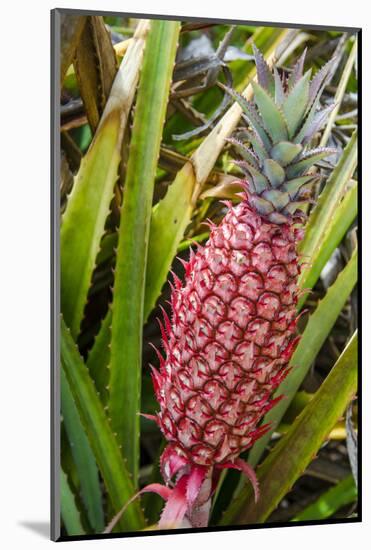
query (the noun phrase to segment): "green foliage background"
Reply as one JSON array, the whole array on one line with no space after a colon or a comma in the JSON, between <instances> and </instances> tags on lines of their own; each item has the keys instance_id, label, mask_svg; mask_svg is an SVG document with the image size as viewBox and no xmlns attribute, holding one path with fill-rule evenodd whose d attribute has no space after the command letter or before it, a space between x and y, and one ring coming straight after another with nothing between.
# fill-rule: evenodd
<instances>
[{"instance_id":1,"label":"green foliage background","mask_svg":"<svg viewBox=\"0 0 371 550\"><path fill-rule=\"evenodd\" d=\"M357 259L357 41L355 35L332 31L288 29L239 25L234 28L223 69L217 56L230 25L197 25L190 23L63 15L61 24L61 315L61 510L64 535L101 533L110 520L144 483L159 481L158 460L163 439L154 424L138 416L139 411L152 414L157 410L147 364L157 362L148 342L159 343L160 335L155 320L160 305L165 305L170 291L166 282L171 268L183 275L176 255L186 258L193 244L208 239L203 223L207 217L218 223L225 213L220 197L235 198L230 182L239 173L230 160L237 154L225 140L240 126L240 107L227 103L217 82L233 81L234 88L248 95L255 68L251 55L254 42L269 61L275 58L277 66L285 71L307 47L306 65L316 71L336 52L338 62L322 101L337 103L323 132L316 137L318 146L333 145L338 152L327 161L318 163L317 169L327 177L316 190L317 206L311 209L300 251L306 262L300 281L303 292L299 307L305 309L300 328L303 336L291 362L295 367L278 391L287 397L267 415L273 430L257 442L246 458L257 470L263 495L255 507L251 492L237 472L223 474L213 502L212 526L349 517L356 514L357 493L354 473L349 466L346 444L353 426L342 417L349 406L356 423L357 360L356 303ZM116 529L122 532L155 527L162 506L158 497L149 495L130 505ZM338 476L329 476L331 463L338 467ZM310 478L310 490L304 483Z\"/></svg>"}]
</instances>

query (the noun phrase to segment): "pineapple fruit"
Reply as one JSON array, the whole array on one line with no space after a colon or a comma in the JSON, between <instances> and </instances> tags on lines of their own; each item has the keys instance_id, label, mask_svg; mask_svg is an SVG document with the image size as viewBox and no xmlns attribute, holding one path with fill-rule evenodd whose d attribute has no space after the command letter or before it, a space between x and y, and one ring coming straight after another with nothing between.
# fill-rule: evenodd
<instances>
[{"instance_id":1,"label":"pineapple fruit","mask_svg":"<svg viewBox=\"0 0 371 550\"><path fill-rule=\"evenodd\" d=\"M160 527L186 525L207 526L211 498L222 468L236 468L243 471L253 482L257 499L258 489L254 471L238 456L250 447L269 427L258 425L265 414L278 400L270 398L288 372L288 365L298 340L296 332L299 265L297 248L305 218L302 210L307 205L311 188L318 177L309 169L332 151L326 148L308 149L311 139L324 123L332 107L321 109L318 103L334 61L322 67L311 80L311 71L303 73L305 52L287 78L274 67L271 72L260 52L255 48L258 82L252 82L254 101L249 101L232 90L228 91L241 106L248 128L245 132L250 148L237 138L229 139L242 158L236 163L243 172L241 202L235 206L226 201L227 213L219 226L212 225L209 239L204 247L200 246L185 265L184 284L175 275L171 298L171 319L165 314L161 327L165 359L159 352L160 370L152 369L154 388L160 409L155 419L168 443L161 459L161 467L166 486L155 484L144 489L158 492L167 502L160 521Z\"/></svg>"}]
</instances>

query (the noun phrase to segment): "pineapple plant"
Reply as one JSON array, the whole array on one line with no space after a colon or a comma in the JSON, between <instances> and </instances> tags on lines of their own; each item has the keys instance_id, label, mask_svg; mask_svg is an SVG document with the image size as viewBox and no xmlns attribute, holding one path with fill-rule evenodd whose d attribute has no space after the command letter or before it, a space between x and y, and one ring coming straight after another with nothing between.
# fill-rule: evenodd
<instances>
[{"instance_id":1,"label":"pineapple plant","mask_svg":"<svg viewBox=\"0 0 371 550\"><path fill-rule=\"evenodd\" d=\"M62 529L54 538L115 531L121 533L160 528L246 525L294 518L293 511L283 506L283 498L294 499L296 519L321 517L321 499L306 511L301 503L302 473L312 476L313 493L329 487L306 470L317 452L335 462L347 460L347 455L332 453L344 445L350 422L341 419L355 394L357 337L352 309L346 326L356 275L357 257L354 226L357 193L355 112L357 83L353 71L358 42L352 35L319 31L303 35L299 29L227 27L218 24L206 30L177 22L83 16L71 36L71 14L62 19L63 69L61 137L62 159L61 218L61 462L54 462L54 471L60 475ZM350 471L345 484L337 484L336 506L326 513L328 518L350 499L356 502L356 472ZM188 55L199 50L199 35L210 38L215 54L197 58ZM327 275L336 253L337 277ZM119 43L110 40L108 28L122 35ZM298 332L298 317L304 303L307 312ZM298 34L302 41L292 52L292 39ZM315 385L310 385L312 372L319 378ZM304 73L304 62L314 73ZM310 45L308 58L301 54ZM228 61L238 55L242 62Z\"/></svg>"},{"instance_id":2,"label":"pineapple plant","mask_svg":"<svg viewBox=\"0 0 371 550\"><path fill-rule=\"evenodd\" d=\"M320 97L333 62L331 59L311 80L311 70L303 74L305 51L288 77L281 76L275 67L271 71L259 50L255 48L258 82L252 82L254 101L249 101L232 90L231 94L242 106L248 126L246 133L250 146L233 137L229 141L238 149L243 160L235 161L243 171L241 201L236 207L226 200L227 212L220 225L210 224L210 236L204 247L200 246L185 264L185 284L174 274L171 298L171 320L164 310L164 322L160 322L165 359L159 351L160 370L152 369L153 384L160 411L154 418L168 442L161 459L162 476L168 485L176 475L176 483L166 495L167 502L159 525L181 522L185 518L193 526L207 526L208 514L207 510L220 471L225 468L239 468L251 479L258 499L258 486L253 470L238 456L266 432L268 425L259 425L262 418L281 398L272 399L271 395L288 373L288 364L298 342L297 329L298 277L300 273L300 259L296 248L303 232L304 210L311 195L311 188L318 179L312 169L314 164L333 152L328 148L309 149L311 138L323 125L332 107L318 109Z\"/></svg>"}]
</instances>

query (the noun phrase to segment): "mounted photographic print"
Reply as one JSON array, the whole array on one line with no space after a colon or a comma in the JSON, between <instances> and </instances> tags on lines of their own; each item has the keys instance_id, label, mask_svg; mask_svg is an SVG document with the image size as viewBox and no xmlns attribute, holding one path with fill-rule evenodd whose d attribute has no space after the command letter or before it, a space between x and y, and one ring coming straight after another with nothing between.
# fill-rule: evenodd
<instances>
[{"instance_id":1,"label":"mounted photographic print","mask_svg":"<svg viewBox=\"0 0 371 550\"><path fill-rule=\"evenodd\" d=\"M358 386L357 216L358 192L357 151L360 30L309 25L299 28L281 23L184 18L60 9L52 11L52 198L53 204L52 425L52 539L59 540L118 537L360 521L358 444L361 413Z\"/></svg>"}]
</instances>

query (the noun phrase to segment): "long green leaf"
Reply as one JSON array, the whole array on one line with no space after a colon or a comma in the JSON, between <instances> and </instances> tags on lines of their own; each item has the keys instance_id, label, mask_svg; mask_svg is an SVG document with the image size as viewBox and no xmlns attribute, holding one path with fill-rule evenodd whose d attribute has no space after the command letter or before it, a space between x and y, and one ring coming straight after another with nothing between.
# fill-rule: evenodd
<instances>
[{"instance_id":1,"label":"long green leaf","mask_svg":"<svg viewBox=\"0 0 371 550\"><path fill-rule=\"evenodd\" d=\"M110 348L112 315L111 309L110 308L103 320L101 327L95 339L93 346L90 351L86 362L90 375L94 382L98 393L103 404L106 404L108 399L108 393L107 386L109 382L109 366Z\"/></svg>"},{"instance_id":2,"label":"long green leaf","mask_svg":"<svg viewBox=\"0 0 371 550\"><path fill-rule=\"evenodd\" d=\"M338 483L336 486L332 487L318 498L315 502L308 506L297 515L292 521L322 520L330 517L341 508L346 505L356 501L357 497L357 488L355 485L353 475L350 474Z\"/></svg>"},{"instance_id":3,"label":"long green leaf","mask_svg":"<svg viewBox=\"0 0 371 550\"><path fill-rule=\"evenodd\" d=\"M143 307L148 243L155 176L161 141L180 26L179 22L153 20L148 35L137 99L125 185L124 199L121 213L112 308L112 334L110 354L109 411L113 426L135 484L137 483L139 460L139 417L140 407Z\"/></svg>"},{"instance_id":4,"label":"long green leaf","mask_svg":"<svg viewBox=\"0 0 371 550\"><path fill-rule=\"evenodd\" d=\"M341 106L342 102L346 89L347 84L353 67L356 61L357 51L357 38L355 38L354 43L341 76L339 84L338 84L334 100L335 105L332 111L328 120L320 142L320 148L326 145L330 136L336 117Z\"/></svg>"},{"instance_id":5,"label":"long green leaf","mask_svg":"<svg viewBox=\"0 0 371 550\"><path fill-rule=\"evenodd\" d=\"M289 364L294 367L277 391L275 396L284 395L285 399L279 402L264 418L264 423L270 422L272 427L270 431L256 442L249 454L248 462L254 467L258 463L275 427L278 425L299 388L313 362L332 328L346 301L357 281L357 251L355 251L347 265L338 276L335 282L328 290L325 296L311 316L308 322L297 348ZM223 523L228 517L230 521L236 512L236 508L240 503L239 499L231 504L223 517ZM246 484L242 482L237 494L246 493Z\"/></svg>"},{"instance_id":6,"label":"long green leaf","mask_svg":"<svg viewBox=\"0 0 371 550\"><path fill-rule=\"evenodd\" d=\"M338 235L344 231L334 226L333 219L344 195L345 190L352 176L357 164L357 131L355 131L345 150L327 182L325 187L319 198L316 206L313 210L306 226L304 239L299 246L299 251L305 258L306 266L304 266L299 280L299 285L303 288L309 288L310 280L316 280L314 275L317 269L315 262L316 258L321 262L326 261L333 251L330 246L324 246L324 240L327 245L335 240L329 233L334 230ZM303 296L298 304L302 305L305 300L305 296Z\"/></svg>"},{"instance_id":7,"label":"long green leaf","mask_svg":"<svg viewBox=\"0 0 371 550\"><path fill-rule=\"evenodd\" d=\"M87 368L80 356L69 330L62 319L61 326L61 360L69 385L80 415L85 431L87 435L115 512L120 511L125 503L132 497L135 491L133 483L128 472L118 444L112 431L110 425ZM133 502L128 508L120 524L121 530L137 530L142 528L144 524L143 516L137 502Z\"/></svg>"},{"instance_id":8,"label":"long green leaf","mask_svg":"<svg viewBox=\"0 0 371 550\"><path fill-rule=\"evenodd\" d=\"M61 514L65 528L66 528L68 535L81 535L85 533L82 525L79 511L76 505L75 497L69 485L66 473L61 468L60 473L60 494Z\"/></svg>"},{"instance_id":9,"label":"long green leaf","mask_svg":"<svg viewBox=\"0 0 371 550\"><path fill-rule=\"evenodd\" d=\"M308 289L313 288L319 277L324 267L334 251L342 240L347 231L357 215L357 195L358 187L357 182L353 182L345 193L340 203L335 210L335 212L330 212L328 222L321 236L317 247L311 254L308 267L303 269L299 282L302 289ZM299 308L303 305L306 299L305 295L300 297L299 302Z\"/></svg>"},{"instance_id":10,"label":"long green leaf","mask_svg":"<svg viewBox=\"0 0 371 550\"><path fill-rule=\"evenodd\" d=\"M61 405L63 420L81 487L81 493L84 504L87 511L89 522L94 532L101 532L104 527L104 521L101 492L99 484L98 468L86 434L82 425L78 411L72 395L63 369L62 368L60 373L61 381Z\"/></svg>"},{"instance_id":11,"label":"long green leaf","mask_svg":"<svg viewBox=\"0 0 371 550\"><path fill-rule=\"evenodd\" d=\"M261 492L259 500L255 504L250 487L243 497L245 504L232 519L232 524L260 523L266 520L308 466L340 416L344 413L347 405L357 391L357 356L358 342L357 333L354 333L350 341L316 394L304 410L297 418L289 431L276 446L257 471Z\"/></svg>"},{"instance_id":12,"label":"long green leaf","mask_svg":"<svg viewBox=\"0 0 371 550\"><path fill-rule=\"evenodd\" d=\"M146 278L146 287L144 309L144 320L146 320L153 308L165 282L179 243L182 239L186 228L190 221L194 207L192 195L197 182L191 162L186 164L177 175L173 183L170 187L164 199L156 205L152 213L150 231L148 255L148 264Z\"/></svg>"},{"instance_id":13,"label":"long green leaf","mask_svg":"<svg viewBox=\"0 0 371 550\"><path fill-rule=\"evenodd\" d=\"M148 24L142 21L138 26L132 42L116 76L112 89L98 128L90 147L82 161L72 189L62 221L60 242L61 246L61 308L67 324L70 328L74 337L78 335L90 284L113 193L114 185L118 176L118 170L121 156L120 152L124 131L136 88Z\"/></svg>"},{"instance_id":14,"label":"long green leaf","mask_svg":"<svg viewBox=\"0 0 371 550\"><path fill-rule=\"evenodd\" d=\"M144 319L146 319L153 308L165 282L172 262L185 230L190 221L196 200L201 189L225 144L225 138L229 137L236 127L243 109L235 102L193 154L190 160L177 174L164 199L157 204L153 212L151 222L147 272L146 279L146 290L144 310ZM266 50L263 46L262 50L269 64L272 61L275 49L284 39L288 33L286 28L276 38L274 42L270 42ZM252 93L251 85L249 83L242 93L246 98L250 98ZM255 65L248 74L249 80L255 77L256 71Z\"/></svg>"}]
</instances>

